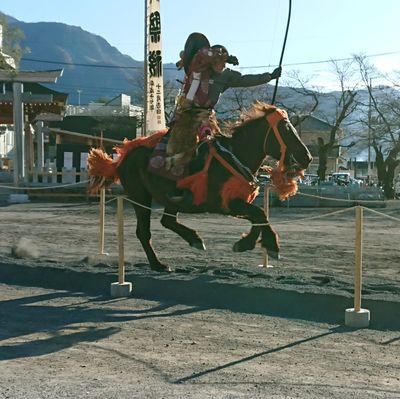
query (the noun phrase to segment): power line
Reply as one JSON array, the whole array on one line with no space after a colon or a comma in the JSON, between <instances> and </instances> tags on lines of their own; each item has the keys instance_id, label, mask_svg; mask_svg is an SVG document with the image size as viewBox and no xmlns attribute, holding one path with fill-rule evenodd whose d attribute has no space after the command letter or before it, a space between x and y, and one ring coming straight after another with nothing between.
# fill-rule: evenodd
<instances>
[{"instance_id":1,"label":"power line","mask_svg":"<svg viewBox=\"0 0 400 399\"><path fill-rule=\"evenodd\" d=\"M124 66L112 65L102 64L104 65L95 64L77 63L71 62L53 61L36 59L26 58L24 57L20 60L24 61L37 62L42 63L53 64L62 65L77 66L86 67L99 68L120 69L143 69L143 66Z\"/></svg>"},{"instance_id":2,"label":"power line","mask_svg":"<svg viewBox=\"0 0 400 399\"><path fill-rule=\"evenodd\" d=\"M307 65L333 62L342 61L348 61L353 59L353 57L346 57L348 58L343 58L333 59L318 61L310 61L306 62L289 64L285 64L285 66L286 66ZM365 58L369 58L383 56L387 55L400 54L400 51L394 51L392 52L380 53L368 55L365 55Z\"/></svg>"},{"instance_id":3,"label":"power line","mask_svg":"<svg viewBox=\"0 0 400 399\"><path fill-rule=\"evenodd\" d=\"M124 66L120 65L98 64L77 63L71 62L54 61L28 58L23 57L22 61L38 62L39 63L74 66L86 67L95 68L120 69L140 70L143 69L143 66ZM291 63L283 64L283 66L291 66L308 65L328 63L333 62L348 61L353 59L353 57L349 57L345 58L340 58L324 60L314 61L308 61L295 63ZM396 51L365 55L366 58L378 57L388 55L399 54L400 50ZM269 68L276 65L270 65L256 66L247 66L237 67L240 69L248 69L265 68ZM176 70L176 68L172 68L166 67L165 70Z\"/></svg>"},{"instance_id":4,"label":"power line","mask_svg":"<svg viewBox=\"0 0 400 399\"><path fill-rule=\"evenodd\" d=\"M93 86L87 86L79 84L80 85L65 84L67 85L57 83L56 86L57 88L70 90L85 89L86 92L89 89L93 91L99 91L97 92L104 91L111 91L120 92L128 89L130 88L126 86L124 87L119 87L115 86L113 87Z\"/></svg>"}]
</instances>

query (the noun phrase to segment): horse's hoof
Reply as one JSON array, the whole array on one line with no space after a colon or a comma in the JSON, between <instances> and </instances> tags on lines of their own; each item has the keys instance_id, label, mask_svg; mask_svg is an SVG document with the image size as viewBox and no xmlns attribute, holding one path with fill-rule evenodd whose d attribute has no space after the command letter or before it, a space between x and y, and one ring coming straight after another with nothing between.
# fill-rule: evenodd
<instances>
[{"instance_id":1,"label":"horse's hoof","mask_svg":"<svg viewBox=\"0 0 400 399\"><path fill-rule=\"evenodd\" d=\"M195 243L191 243L190 246L197 249L202 251L206 251L206 247L204 243L205 242L193 242Z\"/></svg>"},{"instance_id":2,"label":"horse's hoof","mask_svg":"<svg viewBox=\"0 0 400 399\"><path fill-rule=\"evenodd\" d=\"M233 252L242 252L240 249L240 247L239 242L236 242L233 246Z\"/></svg>"},{"instance_id":3,"label":"horse's hoof","mask_svg":"<svg viewBox=\"0 0 400 399\"><path fill-rule=\"evenodd\" d=\"M268 257L269 257L275 260L280 260L280 256L279 252L274 251L270 250L267 250Z\"/></svg>"},{"instance_id":4,"label":"horse's hoof","mask_svg":"<svg viewBox=\"0 0 400 399\"><path fill-rule=\"evenodd\" d=\"M250 243L239 240L233 246L233 252L243 252L245 251L254 249L255 245L254 243L254 245Z\"/></svg>"},{"instance_id":5,"label":"horse's hoof","mask_svg":"<svg viewBox=\"0 0 400 399\"><path fill-rule=\"evenodd\" d=\"M150 269L154 271L161 272L169 273L173 271L169 266L161 264L156 264L154 265L150 265Z\"/></svg>"}]
</instances>

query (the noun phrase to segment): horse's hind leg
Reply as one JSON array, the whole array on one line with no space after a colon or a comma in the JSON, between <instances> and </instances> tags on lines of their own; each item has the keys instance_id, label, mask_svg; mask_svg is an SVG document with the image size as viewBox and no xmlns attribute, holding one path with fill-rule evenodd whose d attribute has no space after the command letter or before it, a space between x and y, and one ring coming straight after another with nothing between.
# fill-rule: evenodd
<instances>
[{"instance_id":1,"label":"horse's hind leg","mask_svg":"<svg viewBox=\"0 0 400 399\"><path fill-rule=\"evenodd\" d=\"M137 224L136 233L137 237L141 243L144 250L148 259L150 266L151 270L171 272L171 270L168 266L161 263L156 254L153 248L151 241L151 233L150 229L151 217L151 197L149 196L144 200L140 201L136 198L135 201L144 206L133 204L137 219Z\"/></svg>"},{"instance_id":2,"label":"horse's hind leg","mask_svg":"<svg viewBox=\"0 0 400 399\"><path fill-rule=\"evenodd\" d=\"M233 249L234 252L243 252L245 251L254 249L255 246L259 236L260 236L261 231L261 227L257 226L252 226L250 232L246 234L243 234L241 239L234 244Z\"/></svg>"},{"instance_id":3,"label":"horse's hind leg","mask_svg":"<svg viewBox=\"0 0 400 399\"><path fill-rule=\"evenodd\" d=\"M247 203L240 199L230 200L229 207L232 215L244 217L250 221L253 224L250 232L234 244L233 250L236 252L241 252L253 249L261 232L261 244L267 251L268 255L275 259L279 259L279 248L278 237L277 235L270 225L263 210L257 206Z\"/></svg>"},{"instance_id":4,"label":"horse's hind leg","mask_svg":"<svg viewBox=\"0 0 400 399\"><path fill-rule=\"evenodd\" d=\"M196 231L178 222L177 215L177 211L172 211L166 208L161 219L161 224L166 228L174 232L184 239L184 240L188 242L190 246L200 250L205 250L206 248L202 239L197 233Z\"/></svg>"}]
</instances>

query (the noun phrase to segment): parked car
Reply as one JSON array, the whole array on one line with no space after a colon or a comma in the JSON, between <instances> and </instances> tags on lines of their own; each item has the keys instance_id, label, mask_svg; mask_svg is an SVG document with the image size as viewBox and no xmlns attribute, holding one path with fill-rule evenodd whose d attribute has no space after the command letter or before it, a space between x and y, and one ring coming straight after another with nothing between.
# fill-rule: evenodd
<instances>
[{"instance_id":1,"label":"parked car","mask_svg":"<svg viewBox=\"0 0 400 399\"><path fill-rule=\"evenodd\" d=\"M332 173L330 180L331 180L333 184L340 185L346 185L344 186L352 185L356 185L361 186L363 182L364 181L351 177L349 172L335 172L337 173Z\"/></svg>"},{"instance_id":2,"label":"parked car","mask_svg":"<svg viewBox=\"0 0 400 399\"><path fill-rule=\"evenodd\" d=\"M257 179L259 182L260 187L263 188L266 184L271 183L271 179L270 175L265 173L262 173L257 175Z\"/></svg>"},{"instance_id":3,"label":"parked car","mask_svg":"<svg viewBox=\"0 0 400 399\"><path fill-rule=\"evenodd\" d=\"M303 184L314 186L314 185L318 185L319 181L319 178L317 174L313 174L305 173L303 178L301 179L300 183Z\"/></svg>"},{"instance_id":4,"label":"parked car","mask_svg":"<svg viewBox=\"0 0 400 399\"><path fill-rule=\"evenodd\" d=\"M400 199L400 180L396 182L395 181L394 188L395 198L398 199Z\"/></svg>"}]
</instances>

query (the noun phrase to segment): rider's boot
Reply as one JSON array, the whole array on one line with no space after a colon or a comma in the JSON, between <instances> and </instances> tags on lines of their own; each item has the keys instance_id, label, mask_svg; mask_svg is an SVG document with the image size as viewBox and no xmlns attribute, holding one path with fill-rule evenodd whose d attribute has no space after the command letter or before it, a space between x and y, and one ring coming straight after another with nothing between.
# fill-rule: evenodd
<instances>
[{"instance_id":1,"label":"rider's boot","mask_svg":"<svg viewBox=\"0 0 400 399\"><path fill-rule=\"evenodd\" d=\"M167 196L169 200L177 204L186 206L192 205L193 201L193 196L190 190L184 189L175 188L175 190L169 194Z\"/></svg>"}]
</instances>

